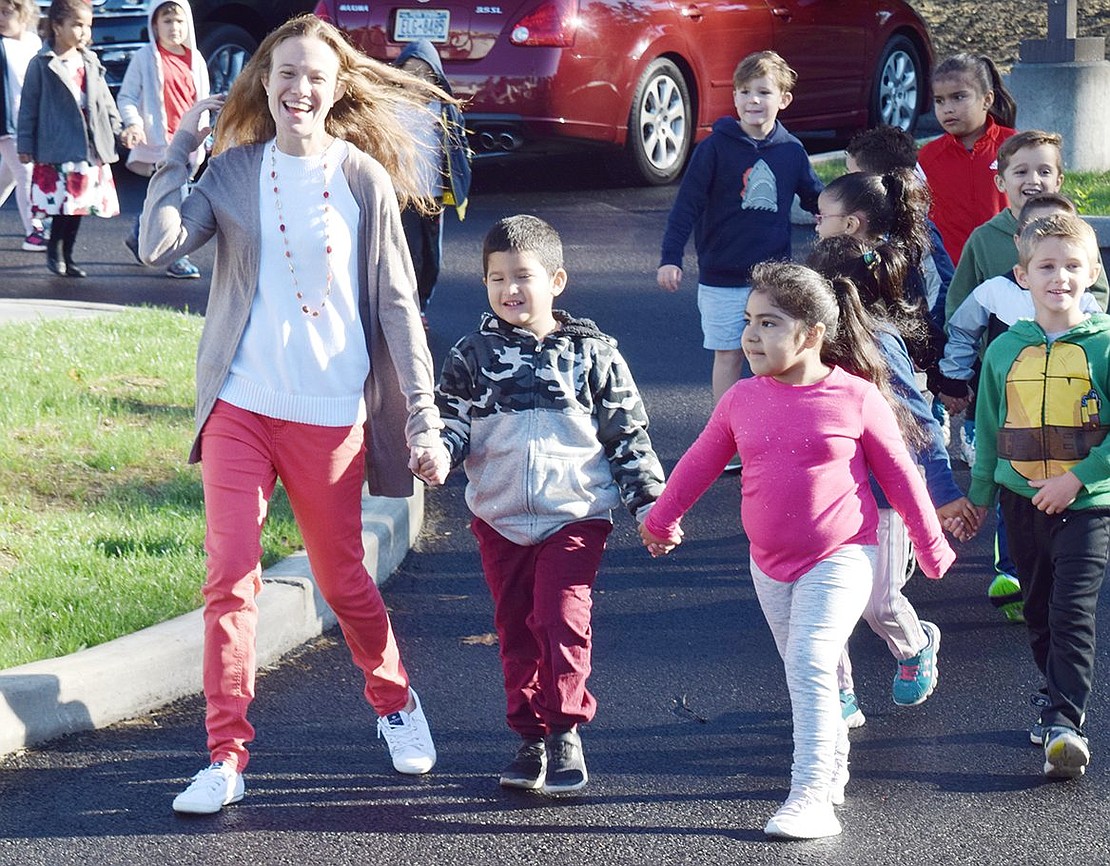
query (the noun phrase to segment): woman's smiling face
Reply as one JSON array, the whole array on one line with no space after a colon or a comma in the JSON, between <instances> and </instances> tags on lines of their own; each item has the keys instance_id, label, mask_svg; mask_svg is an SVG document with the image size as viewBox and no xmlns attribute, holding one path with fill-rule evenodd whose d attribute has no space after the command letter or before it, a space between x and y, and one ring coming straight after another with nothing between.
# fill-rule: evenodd
<instances>
[{"instance_id":1,"label":"woman's smiling face","mask_svg":"<svg viewBox=\"0 0 1110 866\"><path fill-rule=\"evenodd\" d=\"M338 80L340 62L336 54L325 42L312 37L296 36L283 41L274 47L269 73L264 83L270 111L276 124L278 146L285 153L300 155L318 150L327 144L325 121L333 105L342 97L344 89Z\"/></svg>"}]
</instances>

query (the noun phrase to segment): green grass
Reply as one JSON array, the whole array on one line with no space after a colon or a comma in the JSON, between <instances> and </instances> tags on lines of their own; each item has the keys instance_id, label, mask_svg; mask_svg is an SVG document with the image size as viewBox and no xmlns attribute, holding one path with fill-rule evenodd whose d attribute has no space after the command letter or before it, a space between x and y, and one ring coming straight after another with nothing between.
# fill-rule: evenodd
<instances>
[{"instance_id":1,"label":"green grass","mask_svg":"<svg viewBox=\"0 0 1110 866\"><path fill-rule=\"evenodd\" d=\"M92 319L0 325L0 475L0 624L0 669L73 652L165 620L200 606L204 568L204 517L199 467L185 463L193 436L194 356L202 321L198 316L155 310L134 310ZM266 565L297 549L302 543L283 493L278 489L263 537Z\"/></svg>"},{"instance_id":2,"label":"green grass","mask_svg":"<svg viewBox=\"0 0 1110 866\"><path fill-rule=\"evenodd\" d=\"M1110 172L1071 172L1066 174L1062 192L1075 202L1081 214L1088 215L1110 215ZM835 159L814 164L814 170L823 183L827 184L844 173L846 169L844 159Z\"/></svg>"}]
</instances>

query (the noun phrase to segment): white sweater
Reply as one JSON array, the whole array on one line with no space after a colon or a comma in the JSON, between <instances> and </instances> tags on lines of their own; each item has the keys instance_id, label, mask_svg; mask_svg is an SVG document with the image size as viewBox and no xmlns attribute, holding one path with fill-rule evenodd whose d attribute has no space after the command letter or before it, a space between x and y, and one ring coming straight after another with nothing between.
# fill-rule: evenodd
<instances>
[{"instance_id":1,"label":"white sweater","mask_svg":"<svg viewBox=\"0 0 1110 866\"><path fill-rule=\"evenodd\" d=\"M274 151L278 188L294 272L304 299L298 300L285 253L271 171L271 141L265 145L259 174L261 263L249 319L219 398L244 409L281 420L324 426L351 426L365 420L364 386L370 363L354 288L357 282L354 229L359 223L359 209L340 167L347 154L347 143L336 140L323 156L297 157ZM326 161L330 212L325 223L321 167ZM325 298L329 241L333 280L330 294ZM302 303L319 312L319 316L306 315L301 309Z\"/></svg>"}]
</instances>

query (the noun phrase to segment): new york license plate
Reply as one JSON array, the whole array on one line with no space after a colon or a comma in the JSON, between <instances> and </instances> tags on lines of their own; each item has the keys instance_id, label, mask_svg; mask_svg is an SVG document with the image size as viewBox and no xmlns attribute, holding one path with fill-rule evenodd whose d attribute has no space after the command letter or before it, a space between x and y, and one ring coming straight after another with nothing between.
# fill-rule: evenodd
<instances>
[{"instance_id":1,"label":"new york license plate","mask_svg":"<svg viewBox=\"0 0 1110 866\"><path fill-rule=\"evenodd\" d=\"M424 9L397 9L394 28L394 41L403 42L427 39L434 43L447 43L449 34L450 16L449 10Z\"/></svg>"}]
</instances>

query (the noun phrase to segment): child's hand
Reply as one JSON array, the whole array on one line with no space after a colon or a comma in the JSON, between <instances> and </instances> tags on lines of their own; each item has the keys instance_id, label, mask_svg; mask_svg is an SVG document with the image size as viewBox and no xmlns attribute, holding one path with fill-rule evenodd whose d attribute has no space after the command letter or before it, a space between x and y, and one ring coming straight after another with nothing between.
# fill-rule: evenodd
<instances>
[{"instance_id":1,"label":"child's hand","mask_svg":"<svg viewBox=\"0 0 1110 866\"><path fill-rule=\"evenodd\" d=\"M410 456L409 467L411 472L430 486L438 486L444 483L450 471L451 463L449 454L445 446L440 442L433 446L413 446L410 450Z\"/></svg>"},{"instance_id":2,"label":"child's hand","mask_svg":"<svg viewBox=\"0 0 1110 866\"><path fill-rule=\"evenodd\" d=\"M1069 470L1060 475L1046 480L1032 480L1028 482L1030 487L1038 488L1038 492L1032 497L1032 503L1040 510L1050 515L1059 513L1067 509L1075 500L1084 484Z\"/></svg>"},{"instance_id":3,"label":"child's hand","mask_svg":"<svg viewBox=\"0 0 1110 866\"><path fill-rule=\"evenodd\" d=\"M937 516L941 523L943 529L951 533L957 540L964 542L973 537L979 530L982 518L979 510L965 497L961 497L936 509Z\"/></svg>"},{"instance_id":4,"label":"child's hand","mask_svg":"<svg viewBox=\"0 0 1110 866\"><path fill-rule=\"evenodd\" d=\"M660 537L652 533L642 522L639 527L641 538L645 546L652 557L656 557L668 554L682 541L682 532L679 528L677 537L674 539Z\"/></svg>"},{"instance_id":5,"label":"child's hand","mask_svg":"<svg viewBox=\"0 0 1110 866\"><path fill-rule=\"evenodd\" d=\"M120 141L123 146L129 149L133 148L136 144L146 143L145 133L142 126L138 124L133 124L123 130L120 136Z\"/></svg>"},{"instance_id":6,"label":"child's hand","mask_svg":"<svg viewBox=\"0 0 1110 866\"><path fill-rule=\"evenodd\" d=\"M955 415L964 411L969 404L970 400L966 397L954 397L942 393L938 397L950 414Z\"/></svg>"},{"instance_id":7,"label":"child's hand","mask_svg":"<svg viewBox=\"0 0 1110 866\"><path fill-rule=\"evenodd\" d=\"M659 286L666 291L671 292L678 290L682 279L682 268L672 265L663 265L658 268L657 273L657 281Z\"/></svg>"},{"instance_id":8,"label":"child's hand","mask_svg":"<svg viewBox=\"0 0 1110 866\"><path fill-rule=\"evenodd\" d=\"M32 154L26 153L19 153L18 156L19 161L23 164L28 164L33 163L34 159Z\"/></svg>"}]
</instances>

